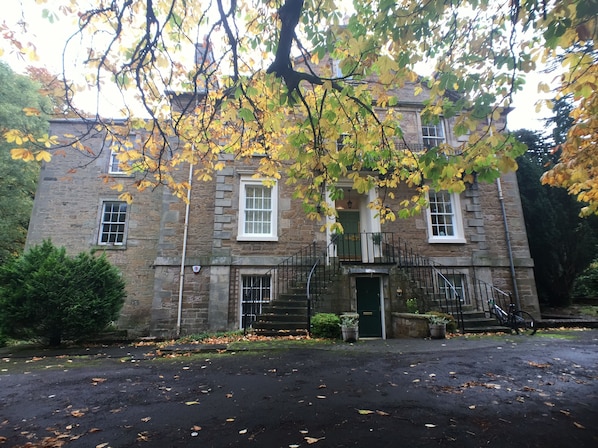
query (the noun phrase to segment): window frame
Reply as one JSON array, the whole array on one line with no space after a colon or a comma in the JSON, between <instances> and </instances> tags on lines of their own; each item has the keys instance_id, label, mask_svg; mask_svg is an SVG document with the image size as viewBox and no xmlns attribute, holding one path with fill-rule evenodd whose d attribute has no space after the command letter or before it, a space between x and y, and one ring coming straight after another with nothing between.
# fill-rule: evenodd
<instances>
[{"instance_id":1,"label":"window frame","mask_svg":"<svg viewBox=\"0 0 598 448\"><path fill-rule=\"evenodd\" d=\"M241 272L239 279L240 284L239 287L240 292L239 303L239 324L241 329L244 329L246 322L244 321L245 315L245 305L249 303L257 304L257 308L251 310L247 310L253 318L250 322L247 322L247 328L249 328L256 319L257 315L261 314L264 305L269 304L272 300L274 285L274 280L272 275L248 271L246 272ZM259 291L260 296L257 301L252 302L245 300L245 294L247 290L253 291L254 289ZM259 279L260 284L256 286L252 285L250 288L246 288L245 279ZM265 286L263 282L267 277L269 285ZM267 299L264 296L265 291L269 293Z\"/></svg>"},{"instance_id":2,"label":"window frame","mask_svg":"<svg viewBox=\"0 0 598 448\"><path fill-rule=\"evenodd\" d=\"M460 197L457 193L451 193L445 190L441 190L438 192L431 190L425 194L429 206L426 209L426 217L428 233L428 243L466 243L464 233L461 208ZM447 194L450 200L451 210L451 214L443 213L433 214L431 209L432 204L430 200L430 194L433 193L435 194L440 193ZM434 235L433 215L443 216L441 215L452 216L452 221L453 235Z\"/></svg>"},{"instance_id":3,"label":"window frame","mask_svg":"<svg viewBox=\"0 0 598 448\"><path fill-rule=\"evenodd\" d=\"M114 175L123 175L127 174L125 170L121 169L120 164L116 156L122 151L117 149L111 148L110 152L108 168L108 173Z\"/></svg>"},{"instance_id":4,"label":"window frame","mask_svg":"<svg viewBox=\"0 0 598 448\"><path fill-rule=\"evenodd\" d=\"M447 142L446 126L445 128L442 118L437 124L431 123L421 123L420 131L422 140L422 144L425 149L430 149L438 146L443 143ZM428 135L424 135L424 129L430 129L433 128L440 131L442 135L440 136L437 135L433 136ZM431 140L437 143L433 145L426 144L426 140Z\"/></svg>"},{"instance_id":5,"label":"window frame","mask_svg":"<svg viewBox=\"0 0 598 448\"><path fill-rule=\"evenodd\" d=\"M114 247L122 247L127 245L128 225L130 213L129 205L124 201L107 199L101 201L100 208L99 225L97 241L97 244L101 246ZM123 227L122 231L110 232L112 231L104 232L104 226L117 225L121 225L121 221L105 221L106 207L109 204L119 204L118 217L122 213L120 207L124 205L125 208L124 213L124 220L122 223ZM118 235L122 235L122 241L103 241L103 236L107 235L109 240L112 234Z\"/></svg>"},{"instance_id":6,"label":"window frame","mask_svg":"<svg viewBox=\"0 0 598 448\"><path fill-rule=\"evenodd\" d=\"M456 299L455 292L459 294L463 305L469 305L466 287L466 277L465 273L455 271L452 273L444 273L437 275L438 289L443 296L444 300L451 302ZM454 287L452 288L448 286L447 280Z\"/></svg>"},{"instance_id":7,"label":"window frame","mask_svg":"<svg viewBox=\"0 0 598 448\"><path fill-rule=\"evenodd\" d=\"M258 179L251 177L241 177L239 185L239 200L238 227L237 241L278 241L278 182L272 179L273 186L264 185L264 179ZM270 233L250 233L246 232L247 191L247 187L258 187L267 188L271 190L270 199Z\"/></svg>"}]
</instances>

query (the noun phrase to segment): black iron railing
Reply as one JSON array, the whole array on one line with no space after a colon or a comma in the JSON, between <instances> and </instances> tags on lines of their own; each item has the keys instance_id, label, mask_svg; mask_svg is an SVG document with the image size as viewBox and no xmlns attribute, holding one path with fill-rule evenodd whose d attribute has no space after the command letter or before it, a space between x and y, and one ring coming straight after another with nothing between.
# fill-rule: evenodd
<instances>
[{"instance_id":1,"label":"black iron railing","mask_svg":"<svg viewBox=\"0 0 598 448\"><path fill-rule=\"evenodd\" d=\"M363 232L333 235L329 244L315 242L301 249L264 273L264 277L270 278L270 299L274 300L287 292L304 296L307 304L307 322L309 327L311 315L316 311L320 298L325 290L338 275L342 263L377 264L390 264L403 270L407 274L412 286L421 312L436 310L454 315L460 329L464 331L463 307L468 306L476 310L482 311L489 315L488 300L492 299L502 307L510 304L510 294L499 289L494 286L457 269L441 265L415 251L402 239L392 232ZM243 319L243 327L247 329L259 314L264 303L263 296L252 300L244 300Z\"/></svg>"}]
</instances>

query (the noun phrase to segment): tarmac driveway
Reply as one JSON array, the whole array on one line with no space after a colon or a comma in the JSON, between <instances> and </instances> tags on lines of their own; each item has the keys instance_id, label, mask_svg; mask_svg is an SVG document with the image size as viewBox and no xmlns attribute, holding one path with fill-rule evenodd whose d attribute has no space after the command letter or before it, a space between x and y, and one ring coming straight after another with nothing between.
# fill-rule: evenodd
<instances>
[{"instance_id":1,"label":"tarmac driveway","mask_svg":"<svg viewBox=\"0 0 598 448\"><path fill-rule=\"evenodd\" d=\"M139 447L362 447L367 448L390 447L598 447L598 330L543 332L535 336L461 337L443 341L427 340L362 341L354 345L342 344L280 350L251 350L246 352L204 353L171 358L157 357L151 347L110 347L97 349L7 353L0 354L0 446Z\"/></svg>"}]
</instances>

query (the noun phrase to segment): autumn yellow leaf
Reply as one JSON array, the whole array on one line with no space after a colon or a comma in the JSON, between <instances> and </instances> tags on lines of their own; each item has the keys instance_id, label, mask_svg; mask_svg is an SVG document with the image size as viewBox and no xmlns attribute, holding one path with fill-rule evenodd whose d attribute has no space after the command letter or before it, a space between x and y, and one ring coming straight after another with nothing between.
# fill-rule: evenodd
<instances>
[{"instance_id":1,"label":"autumn yellow leaf","mask_svg":"<svg viewBox=\"0 0 598 448\"><path fill-rule=\"evenodd\" d=\"M35 159L38 161L50 162L52 158L52 154L49 152L44 150L40 150L35 156Z\"/></svg>"},{"instance_id":2,"label":"autumn yellow leaf","mask_svg":"<svg viewBox=\"0 0 598 448\"><path fill-rule=\"evenodd\" d=\"M12 149L11 150L11 157L16 160L31 161L35 160L35 157L32 152L25 148L14 148Z\"/></svg>"}]
</instances>

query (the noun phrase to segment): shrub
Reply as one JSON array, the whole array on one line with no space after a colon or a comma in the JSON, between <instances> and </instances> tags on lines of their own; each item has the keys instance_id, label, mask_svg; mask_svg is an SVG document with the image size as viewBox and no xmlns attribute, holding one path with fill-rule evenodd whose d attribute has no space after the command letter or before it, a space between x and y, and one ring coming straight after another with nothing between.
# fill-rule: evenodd
<instances>
[{"instance_id":1,"label":"shrub","mask_svg":"<svg viewBox=\"0 0 598 448\"><path fill-rule=\"evenodd\" d=\"M407 310L410 313L418 314L419 312L419 307L417 298L410 298L406 300L406 304Z\"/></svg>"},{"instance_id":2,"label":"shrub","mask_svg":"<svg viewBox=\"0 0 598 448\"><path fill-rule=\"evenodd\" d=\"M313 316L311 320L311 333L313 337L328 338L334 338L332 339L340 338L340 319L337 315L330 313L320 313Z\"/></svg>"},{"instance_id":3,"label":"shrub","mask_svg":"<svg viewBox=\"0 0 598 448\"><path fill-rule=\"evenodd\" d=\"M598 259L589 265L576 279L574 283L572 295L575 298L594 298L598 297Z\"/></svg>"},{"instance_id":4,"label":"shrub","mask_svg":"<svg viewBox=\"0 0 598 448\"><path fill-rule=\"evenodd\" d=\"M94 335L103 330L109 323L117 318L124 302L125 292L125 285L118 270L110 264L104 255L98 257L90 253L81 253L74 257L67 256L65 248L57 248L49 241L44 241L41 245L33 247L24 254L8 262L0 268L0 332L6 336L23 339L37 338L51 345L59 345L63 339L75 340Z\"/></svg>"}]
</instances>

